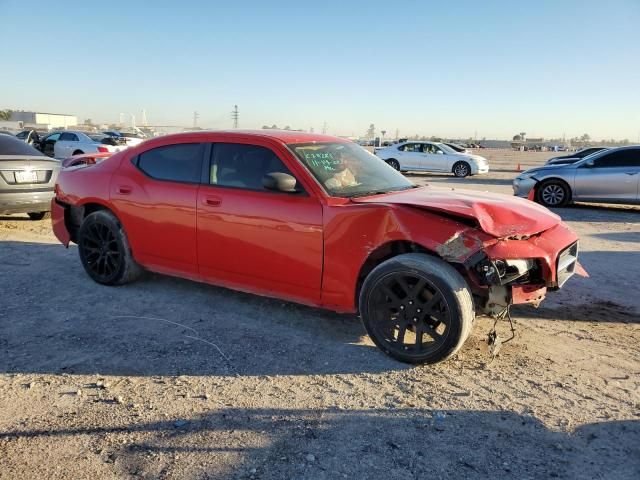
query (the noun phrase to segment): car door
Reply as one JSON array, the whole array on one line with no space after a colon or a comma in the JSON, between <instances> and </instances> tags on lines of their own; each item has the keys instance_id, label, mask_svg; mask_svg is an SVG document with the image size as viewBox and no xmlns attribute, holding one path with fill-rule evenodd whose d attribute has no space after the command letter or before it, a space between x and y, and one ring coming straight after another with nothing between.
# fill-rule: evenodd
<instances>
[{"instance_id":1,"label":"car door","mask_svg":"<svg viewBox=\"0 0 640 480\"><path fill-rule=\"evenodd\" d=\"M155 147L141 153L130 160L123 160L120 167L113 175L110 185L110 197L124 226L136 260L155 271L198 279L196 233L196 206L202 173L205 143L189 143L185 142Z\"/></svg>"},{"instance_id":2,"label":"car door","mask_svg":"<svg viewBox=\"0 0 640 480\"><path fill-rule=\"evenodd\" d=\"M54 158L55 153L54 152L54 144L58 141L61 134L59 133L54 133L45 137L41 145L41 150L44 154Z\"/></svg>"},{"instance_id":3,"label":"car door","mask_svg":"<svg viewBox=\"0 0 640 480\"><path fill-rule=\"evenodd\" d=\"M315 196L308 194L298 179L298 193L286 193L268 190L261 183L266 173L281 172L293 175L282 159L287 158L289 162L296 162L289 152L252 143L221 143L214 143L211 150L209 182L201 187L198 196L198 238L197 243L200 272L203 278L210 282L238 289L310 303L320 303L323 243L322 232L322 206Z\"/></svg>"},{"instance_id":4,"label":"car door","mask_svg":"<svg viewBox=\"0 0 640 480\"><path fill-rule=\"evenodd\" d=\"M623 148L610 151L581 163L576 169L574 193L574 198L582 200L620 202L635 202L638 198L638 189L640 174L640 148Z\"/></svg>"},{"instance_id":5,"label":"car door","mask_svg":"<svg viewBox=\"0 0 640 480\"><path fill-rule=\"evenodd\" d=\"M68 132L63 132L60 136L58 141L54 145L54 157L59 159L63 159L72 156L73 152L77 149L79 144L79 140L78 136L74 133Z\"/></svg>"},{"instance_id":6,"label":"car door","mask_svg":"<svg viewBox=\"0 0 640 480\"><path fill-rule=\"evenodd\" d=\"M421 144L416 142L417 143L407 143L398 147L398 160L400 164L401 170L409 170L413 169L416 170L421 169Z\"/></svg>"},{"instance_id":7,"label":"car door","mask_svg":"<svg viewBox=\"0 0 640 480\"><path fill-rule=\"evenodd\" d=\"M421 167L426 170L431 171L446 171L447 158L446 157L445 152L436 145L431 143L423 143L421 151Z\"/></svg>"}]
</instances>

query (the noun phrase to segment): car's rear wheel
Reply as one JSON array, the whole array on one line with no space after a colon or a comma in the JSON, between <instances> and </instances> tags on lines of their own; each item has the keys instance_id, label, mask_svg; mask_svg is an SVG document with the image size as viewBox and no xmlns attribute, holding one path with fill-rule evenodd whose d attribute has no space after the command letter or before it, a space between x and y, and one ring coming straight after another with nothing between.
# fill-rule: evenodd
<instances>
[{"instance_id":1,"label":"car's rear wheel","mask_svg":"<svg viewBox=\"0 0 640 480\"><path fill-rule=\"evenodd\" d=\"M36 221L46 219L51 217L50 212L29 212L28 215L30 219Z\"/></svg>"},{"instance_id":2,"label":"car's rear wheel","mask_svg":"<svg viewBox=\"0 0 640 480\"><path fill-rule=\"evenodd\" d=\"M398 171L400 171L400 166L399 162L395 159L390 159L386 161L391 167Z\"/></svg>"},{"instance_id":3,"label":"car's rear wheel","mask_svg":"<svg viewBox=\"0 0 640 480\"><path fill-rule=\"evenodd\" d=\"M78 243L80 259L87 274L96 282L106 285L120 285L133 281L139 277L143 269L137 264L133 258L126 234L122 226L114 214L106 210L99 210L88 215L84 220L78 232Z\"/></svg>"},{"instance_id":4,"label":"car's rear wheel","mask_svg":"<svg viewBox=\"0 0 640 480\"><path fill-rule=\"evenodd\" d=\"M366 277L360 293L359 306L364 326L374 343L387 354L405 363L433 363L444 360L455 354L463 344L470 333L475 315L471 292L465 280L455 269L443 261L425 254L410 253L394 257L380 264Z\"/></svg>"},{"instance_id":5,"label":"car's rear wheel","mask_svg":"<svg viewBox=\"0 0 640 480\"><path fill-rule=\"evenodd\" d=\"M471 173L471 169L470 165L466 162L461 161L454 163L452 170L453 174L457 177L463 178L469 176Z\"/></svg>"},{"instance_id":6,"label":"car's rear wheel","mask_svg":"<svg viewBox=\"0 0 640 480\"><path fill-rule=\"evenodd\" d=\"M570 199L570 191L568 187L564 182L557 180L549 180L542 183L536 190L536 200L541 204L547 207L563 207L567 205Z\"/></svg>"}]
</instances>

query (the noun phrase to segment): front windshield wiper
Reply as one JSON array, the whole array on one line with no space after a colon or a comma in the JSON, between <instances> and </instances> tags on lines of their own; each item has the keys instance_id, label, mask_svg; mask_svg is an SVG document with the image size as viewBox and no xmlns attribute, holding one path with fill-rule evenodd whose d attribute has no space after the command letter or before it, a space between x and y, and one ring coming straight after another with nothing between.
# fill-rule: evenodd
<instances>
[{"instance_id":1,"label":"front windshield wiper","mask_svg":"<svg viewBox=\"0 0 640 480\"><path fill-rule=\"evenodd\" d=\"M419 185L413 185L409 186L395 189L388 189L384 190L384 189L373 190L362 192L358 192L348 196L350 198L378 195L383 194L401 191L419 187Z\"/></svg>"}]
</instances>

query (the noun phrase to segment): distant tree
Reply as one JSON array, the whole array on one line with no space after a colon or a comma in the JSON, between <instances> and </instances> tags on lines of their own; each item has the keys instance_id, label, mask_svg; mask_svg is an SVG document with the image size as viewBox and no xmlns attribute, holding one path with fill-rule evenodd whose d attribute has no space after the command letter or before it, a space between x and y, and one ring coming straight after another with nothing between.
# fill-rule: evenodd
<instances>
[{"instance_id":1,"label":"distant tree","mask_svg":"<svg viewBox=\"0 0 640 480\"><path fill-rule=\"evenodd\" d=\"M291 129L289 125L286 125L284 128L284 130L290 130Z\"/></svg>"},{"instance_id":2,"label":"distant tree","mask_svg":"<svg viewBox=\"0 0 640 480\"><path fill-rule=\"evenodd\" d=\"M518 135L513 136L513 141L519 141L523 140L523 137L522 136L518 134Z\"/></svg>"},{"instance_id":3,"label":"distant tree","mask_svg":"<svg viewBox=\"0 0 640 480\"><path fill-rule=\"evenodd\" d=\"M585 133L580 138L580 140L584 142L588 142L590 140L590 136L589 135Z\"/></svg>"},{"instance_id":4,"label":"distant tree","mask_svg":"<svg viewBox=\"0 0 640 480\"><path fill-rule=\"evenodd\" d=\"M4 109L6 110L0 110L0 120L6 121L10 120L11 114L13 111L9 109Z\"/></svg>"},{"instance_id":5,"label":"distant tree","mask_svg":"<svg viewBox=\"0 0 640 480\"><path fill-rule=\"evenodd\" d=\"M374 124L370 124L369 128L367 130L366 134L368 138L373 139L375 136L375 126Z\"/></svg>"}]
</instances>

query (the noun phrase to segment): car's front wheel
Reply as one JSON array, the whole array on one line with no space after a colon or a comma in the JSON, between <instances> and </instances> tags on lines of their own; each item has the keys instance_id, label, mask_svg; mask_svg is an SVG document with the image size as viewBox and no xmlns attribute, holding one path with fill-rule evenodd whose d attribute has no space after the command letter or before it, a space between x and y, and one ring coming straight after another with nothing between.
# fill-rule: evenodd
<instances>
[{"instance_id":1,"label":"car's front wheel","mask_svg":"<svg viewBox=\"0 0 640 480\"><path fill-rule=\"evenodd\" d=\"M106 210L99 210L88 215L84 220L78 232L78 243L80 259L87 274L96 282L106 285L120 285L133 281L139 277L143 269L137 264L133 258L127 237L122 226L114 214Z\"/></svg>"},{"instance_id":2,"label":"car's front wheel","mask_svg":"<svg viewBox=\"0 0 640 480\"><path fill-rule=\"evenodd\" d=\"M475 315L471 292L464 278L452 267L444 261L425 254L410 253L394 257L380 264L366 277L360 293L359 308L364 325L373 342L388 355L407 363L433 363L444 360L455 354L463 344L470 333Z\"/></svg>"},{"instance_id":3,"label":"car's front wheel","mask_svg":"<svg viewBox=\"0 0 640 480\"><path fill-rule=\"evenodd\" d=\"M471 169L470 165L466 162L460 161L455 163L452 169L452 171L456 177L460 177L461 178L469 176L471 173Z\"/></svg>"},{"instance_id":4,"label":"car's front wheel","mask_svg":"<svg viewBox=\"0 0 640 480\"><path fill-rule=\"evenodd\" d=\"M536 190L536 200L541 204L547 207L562 207L566 206L570 199L570 191L568 187L564 182L557 180L549 180L542 183Z\"/></svg>"}]
</instances>

